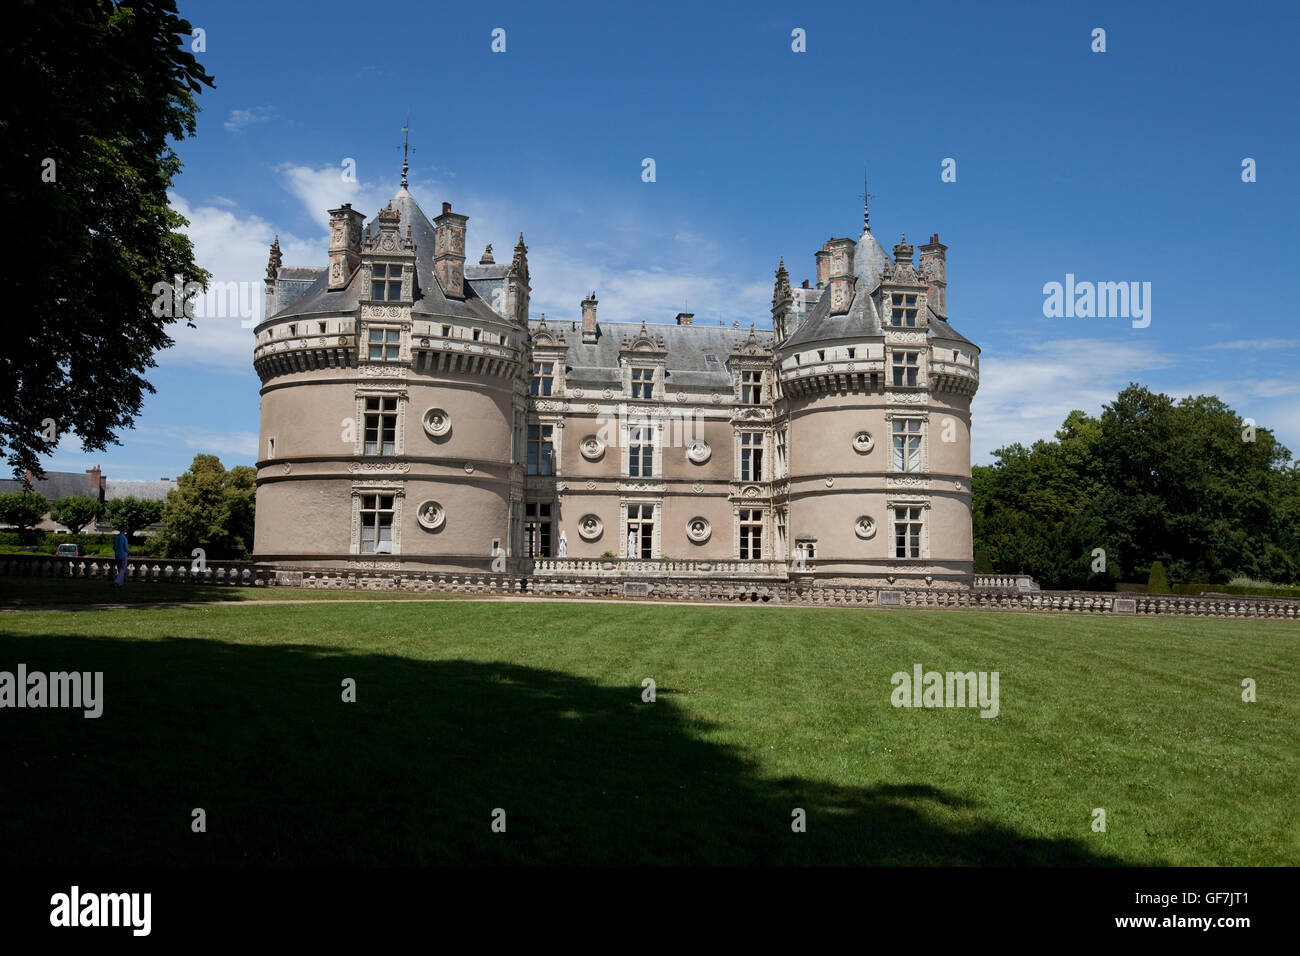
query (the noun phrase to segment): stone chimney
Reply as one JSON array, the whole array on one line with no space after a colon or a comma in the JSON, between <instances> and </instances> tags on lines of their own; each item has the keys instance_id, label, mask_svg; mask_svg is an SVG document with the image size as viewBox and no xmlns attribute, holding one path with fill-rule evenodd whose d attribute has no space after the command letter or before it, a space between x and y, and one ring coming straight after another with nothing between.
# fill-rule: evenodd
<instances>
[{"instance_id":1,"label":"stone chimney","mask_svg":"<svg viewBox=\"0 0 1300 956\"><path fill-rule=\"evenodd\" d=\"M855 241L848 238L830 239L824 246L824 251L827 255L828 280L830 299L830 314L844 314L848 312L853 297Z\"/></svg>"},{"instance_id":2,"label":"stone chimney","mask_svg":"<svg viewBox=\"0 0 1300 956\"><path fill-rule=\"evenodd\" d=\"M809 289L809 280L805 279L802 282L801 288L805 289Z\"/></svg>"},{"instance_id":3,"label":"stone chimney","mask_svg":"<svg viewBox=\"0 0 1300 956\"><path fill-rule=\"evenodd\" d=\"M434 265L437 278L444 294L449 297L461 299L465 298L464 273L467 216L451 213L451 204L445 201L442 205L442 214L434 219L435 233Z\"/></svg>"},{"instance_id":4,"label":"stone chimney","mask_svg":"<svg viewBox=\"0 0 1300 956\"><path fill-rule=\"evenodd\" d=\"M91 469L86 470L88 485L90 492L90 496L102 502L105 494L105 480L102 474L100 466L97 465Z\"/></svg>"},{"instance_id":5,"label":"stone chimney","mask_svg":"<svg viewBox=\"0 0 1300 956\"><path fill-rule=\"evenodd\" d=\"M921 246L920 271L922 279L927 282L927 300L929 305L938 315L946 317L946 252L947 246L941 243L936 232L931 236L929 242Z\"/></svg>"},{"instance_id":6,"label":"stone chimney","mask_svg":"<svg viewBox=\"0 0 1300 956\"><path fill-rule=\"evenodd\" d=\"M818 289L823 289L827 284L829 276L829 266L830 256L825 247L816 253L816 284Z\"/></svg>"},{"instance_id":7,"label":"stone chimney","mask_svg":"<svg viewBox=\"0 0 1300 956\"><path fill-rule=\"evenodd\" d=\"M693 325L694 313L683 312L676 315L676 324L679 326L689 326Z\"/></svg>"},{"instance_id":8,"label":"stone chimney","mask_svg":"<svg viewBox=\"0 0 1300 956\"><path fill-rule=\"evenodd\" d=\"M582 340L584 344L593 344L597 341L598 333L598 328L596 316L596 310L598 301L593 290L589 297L581 301L582 319Z\"/></svg>"},{"instance_id":9,"label":"stone chimney","mask_svg":"<svg viewBox=\"0 0 1300 956\"><path fill-rule=\"evenodd\" d=\"M331 210L328 283L328 289L335 290L346 287L360 264L363 215L352 208L350 203L345 203L340 208ZM278 252L278 245L273 255Z\"/></svg>"}]
</instances>

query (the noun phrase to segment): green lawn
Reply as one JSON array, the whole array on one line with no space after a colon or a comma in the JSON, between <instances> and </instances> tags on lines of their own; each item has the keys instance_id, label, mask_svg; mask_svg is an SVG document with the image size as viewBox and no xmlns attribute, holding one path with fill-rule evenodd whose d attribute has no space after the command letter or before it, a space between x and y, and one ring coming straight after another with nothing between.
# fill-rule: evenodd
<instances>
[{"instance_id":1,"label":"green lawn","mask_svg":"<svg viewBox=\"0 0 1300 956\"><path fill-rule=\"evenodd\" d=\"M0 612L0 670L103 670L105 714L95 721L69 711L0 709L0 832L7 864L251 863L1186 864L1300 864L1296 782L1300 777L1300 627L1284 623L1021 614L454 601L448 602ZM974 709L894 709L889 676L917 664L939 670L1000 672L1000 716L983 720ZM1258 681L1258 703L1241 702L1242 678ZM207 833L189 830L194 807L207 810ZM343 678L357 681L357 703L339 700ZM507 833L490 832L493 808L506 810ZM790 831L795 807L807 810L807 833ZM1092 809L1107 810L1107 832L1091 831ZM645 677L657 681L657 702L640 700Z\"/></svg>"}]
</instances>

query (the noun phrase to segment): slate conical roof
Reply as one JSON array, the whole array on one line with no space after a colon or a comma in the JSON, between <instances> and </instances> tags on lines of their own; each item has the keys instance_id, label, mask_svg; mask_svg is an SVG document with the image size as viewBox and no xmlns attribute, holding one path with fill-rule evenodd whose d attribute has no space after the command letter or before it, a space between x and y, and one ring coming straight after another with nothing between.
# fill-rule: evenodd
<instances>
[{"instance_id":1,"label":"slate conical roof","mask_svg":"<svg viewBox=\"0 0 1300 956\"><path fill-rule=\"evenodd\" d=\"M399 214L398 236L405 237L409 225L411 238L415 245L416 279L412 312L418 314L501 322L501 318L474 291L469 283L465 283L465 300L445 297L437 280L433 264L435 241L435 228L406 187L401 187L391 201L391 208ZM354 273L348 285L342 289L329 291L326 270L322 269L321 274L300 298L275 314L275 318L326 313L348 312L357 310L362 292L360 268ZM366 228L367 236L377 233L377 221L373 216Z\"/></svg>"}]
</instances>

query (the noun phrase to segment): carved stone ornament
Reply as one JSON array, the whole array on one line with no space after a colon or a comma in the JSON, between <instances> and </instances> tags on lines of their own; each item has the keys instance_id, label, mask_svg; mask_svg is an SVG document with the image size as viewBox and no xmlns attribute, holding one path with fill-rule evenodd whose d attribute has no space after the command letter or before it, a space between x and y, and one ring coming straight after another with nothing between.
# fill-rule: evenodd
<instances>
[{"instance_id":1,"label":"carved stone ornament","mask_svg":"<svg viewBox=\"0 0 1300 956\"><path fill-rule=\"evenodd\" d=\"M834 477L827 477L825 480L825 485L828 487L834 487Z\"/></svg>"},{"instance_id":2,"label":"carved stone ornament","mask_svg":"<svg viewBox=\"0 0 1300 956\"><path fill-rule=\"evenodd\" d=\"M687 459L696 464L704 464L711 458L711 448L707 442L702 439L695 439L688 444L686 450L686 455Z\"/></svg>"},{"instance_id":3,"label":"carved stone ornament","mask_svg":"<svg viewBox=\"0 0 1300 956\"><path fill-rule=\"evenodd\" d=\"M436 531L444 525L446 517L445 509L440 503L432 500L428 500L421 503L417 512L417 521L425 530Z\"/></svg>"},{"instance_id":4,"label":"carved stone ornament","mask_svg":"<svg viewBox=\"0 0 1300 956\"><path fill-rule=\"evenodd\" d=\"M429 408L422 417L422 425L427 434L432 437L439 438L446 436L451 430L450 416L446 410L441 408Z\"/></svg>"},{"instance_id":5,"label":"carved stone ornament","mask_svg":"<svg viewBox=\"0 0 1300 956\"><path fill-rule=\"evenodd\" d=\"M466 462L464 465L464 469L467 474L473 474L475 470L475 466L473 462Z\"/></svg>"},{"instance_id":6,"label":"carved stone ornament","mask_svg":"<svg viewBox=\"0 0 1300 956\"><path fill-rule=\"evenodd\" d=\"M854 527L855 533L859 538L868 539L874 537L876 530L876 525L874 520L868 516L860 516L856 519Z\"/></svg>"},{"instance_id":7,"label":"carved stone ornament","mask_svg":"<svg viewBox=\"0 0 1300 956\"><path fill-rule=\"evenodd\" d=\"M580 520L578 524L578 532L584 541L594 541L599 539L603 532L603 523L599 517L593 514L586 514Z\"/></svg>"},{"instance_id":8,"label":"carved stone ornament","mask_svg":"<svg viewBox=\"0 0 1300 956\"><path fill-rule=\"evenodd\" d=\"M852 439L852 443L854 450L862 454L870 453L874 447L874 440L870 433L864 430L856 433Z\"/></svg>"},{"instance_id":9,"label":"carved stone ornament","mask_svg":"<svg viewBox=\"0 0 1300 956\"><path fill-rule=\"evenodd\" d=\"M583 438L580 444L580 451L583 457L590 461L597 461L604 455L606 448L605 444L597 435L588 435Z\"/></svg>"},{"instance_id":10,"label":"carved stone ornament","mask_svg":"<svg viewBox=\"0 0 1300 956\"><path fill-rule=\"evenodd\" d=\"M711 534L711 526L708 520L701 516L696 516L689 520L687 524L687 536L692 542L699 543L703 543L707 541Z\"/></svg>"},{"instance_id":11,"label":"carved stone ornament","mask_svg":"<svg viewBox=\"0 0 1300 956\"><path fill-rule=\"evenodd\" d=\"M410 462L393 460L355 460L348 463L347 470L351 473L407 473L410 469Z\"/></svg>"}]
</instances>

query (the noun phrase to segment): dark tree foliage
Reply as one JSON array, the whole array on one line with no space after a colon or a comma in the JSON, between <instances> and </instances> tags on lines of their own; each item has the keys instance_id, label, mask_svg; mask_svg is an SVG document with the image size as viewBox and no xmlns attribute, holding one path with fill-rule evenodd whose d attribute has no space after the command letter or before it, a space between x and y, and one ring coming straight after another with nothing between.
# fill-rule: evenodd
<instances>
[{"instance_id":1,"label":"dark tree foliage","mask_svg":"<svg viewBox=\"0 0 1300 956\"><path fill-rule=\"evenodd\" d=\"M4 281L9 322L0 343L0 378L7 392L0 408L0 452L20 479L25 468L41 476L40 457L53 449L45 421L52 418L58 435L74 430L87 450L102 450L135 421L150 386L144 376L156 353L172 343L166 328L186 313L154 315L154 284L182 279L205 284L209 276L194 263L191 242L178 230L187 223L168 206L166 193L181 164L171 144L195 132L196 94L213 80L186 48L193 27L177 15L173 0L29 0L6 4L0 47L5 92L0 104L0 179L8 244Z\"/></svg>"},{"instance_id":2,"label":"dark tree foliage","mask_svg":"<svg viewBox=\"0 0 1300 956\"><path fill-rule=\"evenodd\" d=\"M973 476L975 548L988 554L997 572L1031 574L1048 588L1109 588L1117 580L1142 581L1158 560L1174 582L1201 581L1223 583L1238 574L1281 582L1294 580L1300 570L1300 538L1295 523L1300 514L1300 472L1268 429L1252 429L1218 398L1201 396L1177 402L1133 383L1095 418L1077 410L1069 415L1053 441L999 449L994 466L976 466ZM1105 571L1099 570L1096 548L1105 553Z\"/></svg>"},{"instance_id":3,"label":"dark tree foliage","mask_svg":"<svg viewBox=\"0 0 1300 956\"><path fill-rule=\"evenodd\" d=\"M49 504L43 496L36 492L21 492L0 494L0 523L11 525L18 529L21 539L27 541L32 540L32 531L49 510Z\"/></svg>"}]
</instances>

